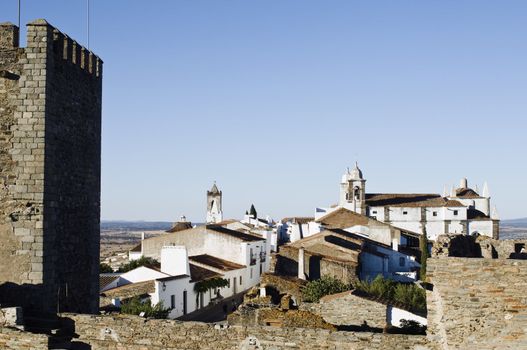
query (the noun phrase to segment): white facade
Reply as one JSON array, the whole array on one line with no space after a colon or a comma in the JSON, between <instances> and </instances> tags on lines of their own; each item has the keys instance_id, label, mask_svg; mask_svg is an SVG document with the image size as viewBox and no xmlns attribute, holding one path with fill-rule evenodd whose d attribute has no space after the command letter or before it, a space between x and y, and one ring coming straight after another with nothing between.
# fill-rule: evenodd
<instances>
[{"instance_id":1,"label":"white facade","mask_svg":"<svg viewBox=\"0 0 527 350\"><path fill-rule=\"evenodd\" d=\"M387 313L387 320L390 325L397 327L401 327L401 321L404 320L414 321L424 326L427 326L427 318L410 312L402 309L391 306L388 306Z\"/></svg>"},{"instance_id":2,"label":"white facade","mask_svg":"<svg viewBox=\"0 0 527 350\"><path fill-rule=\"evenodd\" d=\"M320 232L321 232L321 225L313 220L308 221L300 220L297 221L296 218L287 218L278 223L276 227L277 236L281 238L278 239L283 242L294 242L301 239L309 237Z\"/></svg>"},{"instance_id":3,"label":"white facade","mask_svg":"<svg viewBox=\"0 0 527 350\"><path fill-rule=\"evenodd\" d=\"M360 279L367 280L372 280L379 275L400 282L412 282L418 280L417 271L420 267L420 265L415 259L415 257L401 253L390 248L372 244L368 244L367 249L363 249L360 256L360 264L361 268Z\"/></svg>"},{"instance_id":4,"label":"white facade","mask_svg":"<svg viewBox=\"0 0 527 350\"><path fill-rule=\"evenodd\" d=\"M485 182L482 195L468 187L468 181L463 178L458 188L454 187L450 194L446 193L442 196L433 194L366 194L365 181L360 170L357 165L352 171L346 171L341 180L340 186L339 205L329 208L317 208L315 212L315 221L340 208L345 208L371 217L399 228L422 234L426 228L428 239L435 240L439 235L447 233L488 235L495 238L499 238L499 220L496 211L491 211L490 197L488 187Z\"/></svg>"}]
</instances>

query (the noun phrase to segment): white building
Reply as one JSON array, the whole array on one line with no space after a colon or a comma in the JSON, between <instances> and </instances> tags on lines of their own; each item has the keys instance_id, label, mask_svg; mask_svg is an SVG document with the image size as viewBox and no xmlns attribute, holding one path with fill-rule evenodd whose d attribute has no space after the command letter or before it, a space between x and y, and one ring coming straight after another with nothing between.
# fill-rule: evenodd
<instances>
[{"instance_id":1,"label":"white building","mask_svg":"<svg viewBox=\"0 0 527 350\"><path fill-rule=\"evenodd\" d=\"M459 187L452 190L450 194L400 194L392 193L382 194L366 193L366 181L357 165L352 171L348 171L343 175L340 185L340 195L338 205L330 208L317 208L314 219L319 219L337 209L344 208L360 214L366 215L399 228L422 234L426 228L428 238L434 240L438 235L446 233L481 234L496 238L499 238L499 220L496 210L491 211L489 190L486 183L481 196L477 191L468 187L468 181L463 179Z\"/></svg>"},{"instance_id":2,"label":"white building","mask_svg":"<svg viewBox=\"0 0 527 350\"><path fill-rule=\"evenodd\" d=\"M280 220L280 221L276 226L276 231L280 242L293 242L305 238L309 237L317 233L321 232L321 226L316 222L314 217L288 217Z\"/></svg>"},{"instance_id":3,"label":"white building","mask_svg":"<svg viewBox=\"0 0 527 350\"><path fill-rule=\"evenodd\" d=\"M207 191L207 209L206 222L207 224L220 222L223 221L222 200L222 192L218 188L214 182L212 189L209 191Z\"/></svg>"}]
</instances>

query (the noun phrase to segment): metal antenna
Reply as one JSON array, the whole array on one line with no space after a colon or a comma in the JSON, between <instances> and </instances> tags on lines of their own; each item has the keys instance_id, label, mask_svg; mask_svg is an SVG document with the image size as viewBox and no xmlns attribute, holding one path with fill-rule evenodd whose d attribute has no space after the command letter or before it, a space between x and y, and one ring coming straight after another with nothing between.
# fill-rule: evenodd
<instances>
[{"instance_id":1,"label":"metal antenna","mask_svg":"<svg viewBox=\"0 0 527 350\"><path fill-rule=\"evenodd\" d=\"M87 0L87 45L88 51L90 48L90 0Z\"/></svg>"},{"instance_id":2,"label":"metal antenna","mask_svg":"<svg viewBox=\"0 0 527 350\"><path fill-rule=\"evenodd\" d=\"M21 0L18 0L18 27L20 30L21 20Z\"/></svg>"}]
</instances>

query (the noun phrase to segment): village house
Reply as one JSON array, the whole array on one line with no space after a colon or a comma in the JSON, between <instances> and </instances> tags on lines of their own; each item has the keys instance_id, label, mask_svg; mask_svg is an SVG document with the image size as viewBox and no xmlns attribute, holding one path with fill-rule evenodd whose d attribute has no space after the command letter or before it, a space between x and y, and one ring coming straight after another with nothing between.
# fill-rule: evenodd
<instances>
[{"instance_id":1,"label":"village house","mask_svg":"<svg viewBox=\"0 0 527 350\"><path fill-rule=\"evenodd\" d=\"M400 282L412 282L417 280L417 274L420 264L416 261L417 249L415 249L413 255L396 250L390 245L338 228L330 228L309 237L282 246L276 258L277 262L275 270L278 274L293 276L297 275L301 279L315 280L325 275L331 275L347 283L351 283L359 279L365 279L370 280L379 275Z\"/></svg>"}]
</instances>

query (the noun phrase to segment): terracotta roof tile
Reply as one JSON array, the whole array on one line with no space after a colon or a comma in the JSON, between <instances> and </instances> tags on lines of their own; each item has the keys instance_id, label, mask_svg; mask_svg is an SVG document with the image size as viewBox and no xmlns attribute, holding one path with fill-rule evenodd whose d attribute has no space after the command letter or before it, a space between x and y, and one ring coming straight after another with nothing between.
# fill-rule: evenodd
<instances>
[{"instance_id":1,"label":"terracotta roof tile","mask_svg":"<svg viewBox=\"0 0 527 350\"><path fill-rule=\"evenodd\" d=\"M256 241L261 241L264 239L261 237L259 237L238 231L229 229L222 226L216 225L207 225L205 229L210 230L220 233L228 235L242 240L243 241L253 242Z\"/></svg>"},{"instance_id":2,"label":"terracotta roof tile","mask_svg":"<svg viewBox=\"0 0 527 350\"><path fill-rule=\"evenodd\" d=\"M101 290L116 279L117 278L119 277L119 274L100 274L99 279L99 287Z\"/></svg>"},{"instance_id":3,"label":"terracotta roof tile","mask_svg":"<svg viewBox=\"0 0 527 350\"><path fill-rule=\"evenodd\" d=\"M462 198L480 198L480 196L477 192L470 188L458 188L456 191L456 196Z\"/></svg>"},{"instance_id":4,"label":"terracotta roof tile","mask_svg":"<svg viewBox=\"0 0 527 350\"><path fill-rule=\"evenodd\" d=\"M122 299L154 293L155 291L155 284L153 279L149 281L140 282L136 283L132 283L114 288L103 292L104 296L109 297L118 297Z\"/></svg>"},{"instance_id":5,"label":"terracotta roof tile","mask_svg":"<svg viewBox=\"0 0 527 350\"><path fill-rule=\"evenodd\" d=\"M189 257L189 261L200 264L204 265L209 266L216 269L227 272L228 271L240 269L245 267L245 266L206 254L197 255Z\"/></svg>"},{"instance_id":6,"label":"terracotta roof tile","mask_svg":"<svg viewBox=\"0 0 527 350\"><path fill-rule=\"evenodd\" d=\"M301 224L305 224L309 222L314 221L314 217L288 217L281 219L282 224L283 223L289 222Z\"/></svg>"},{"instance_id":7,"label":"terracotta roof tile","mask_svg":"<svg viewBox=\"0 0 527 350\"><path fill-rule=\"evenodd\" d=\"M176 222L171 229L170 229L165 232L170 233L172 233L182 231L187 229L191 229L193 227L191 223L192 222Z\"/></svg>"}]
</instances>

